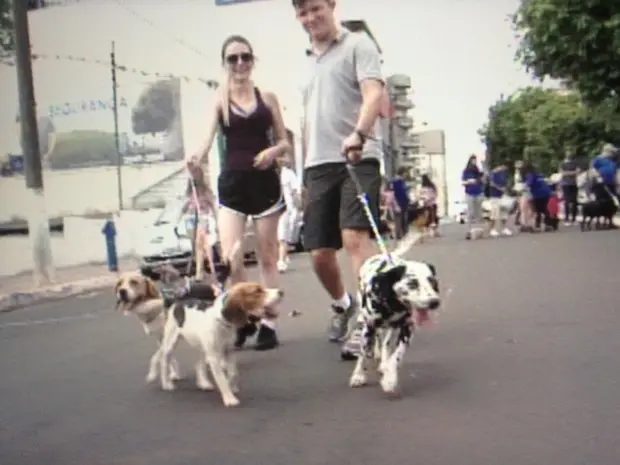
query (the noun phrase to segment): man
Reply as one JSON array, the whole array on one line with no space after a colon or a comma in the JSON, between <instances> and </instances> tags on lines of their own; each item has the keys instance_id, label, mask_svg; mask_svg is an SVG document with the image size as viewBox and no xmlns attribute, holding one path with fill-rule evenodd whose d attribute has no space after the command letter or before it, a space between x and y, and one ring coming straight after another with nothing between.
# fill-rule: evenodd
<instances>
[{"instance_id":1,"label":"man","mask_svg":"<svg viewBox=\"0 0 620 465\"><path fill-rule=\"evenodd\" d=\"M562 192L563 194L565 215L564 213L565 227L574 224L575 225L578 207L578 188L577 177L579 172L578 165L571 150L567 150L565 153L565 157L560 166Z\"/></svg>"},{"instance_id":2,"label":"man","mask_svg":"<svg viewBox=\"0 0 620 465\"><path fill-rule=\"evenodd\" d=\"M592 161L592 168L596 171L601 182L605 187L609 196L617 197L617 187L616 187L618 167L615 158L618 150L613 144L605 144L601 154Z\"/></svg>"},{"instance_id":3,"label":"man","mask_svg":"<svg viewBox=\"0 0 620 465\"><path fill-rule=\"evenodd\" d=\"M344 342L341 348L343 359L354 359L359 351L360 331L355 329L347 339L349 321L356 312L356 303L344 287L336 255L337 250L344 247L351 259L354 276L366 259L378 252L369 224L357 195L356 188L347 171L346 162L354 164L356 173L369 202L373 214L378 221L379 199L382 178L380 174L381 142L377 140L379 128L377 119L381 110L384 87L379 51L368 36L341 29L335 15L335 0L293 0L297 18L310 36L311 47L307 52L311 72L303 86L305 158L304 183L305 190L304 233L305 245L310 251L315 273L333 301L328 338L333 342Z\"/></svg>"},{"instance_id":4,"label":"man","mask_svg":"<svg viewBox=\"0 0 620 465\"><path fill-rule=\"evenodd\" d=\"M491 221L490 237L498 237L501 235L497 228L501 228L501 234L507 236L511 236L512 232L507 226L508 213L505 208L503 198L506 194L509 179L508 175L507 168L504 164L500 164L491 170L489 177L489 196L491 207L490 215Z\"/></svg>"}]
</instances>

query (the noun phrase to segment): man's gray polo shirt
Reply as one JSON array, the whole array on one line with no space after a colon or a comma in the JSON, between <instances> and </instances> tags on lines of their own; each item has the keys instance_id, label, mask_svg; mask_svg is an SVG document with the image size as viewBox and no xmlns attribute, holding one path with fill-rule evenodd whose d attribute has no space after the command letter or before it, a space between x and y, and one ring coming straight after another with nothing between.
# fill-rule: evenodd
<instances>
[{"instance_id":1,"label":"man's gray polo shirt","mask_svg":"<svg viewBox=\"0 0 620 465\"><path fill-rule=\"evenodd\" d=\"M354 132L363 100L359 83L367 79L376 79L384 82L381 70L381 59L376 46L366 34L354 33L347 30L342 30L339 37L324 53L317 55L308 53L308 74L302 86L306 133L305 135L306 149L305 168L324 164L344 161L341 148L344 139ZM383 159L381 141L368 139L364 147L364 158ZM380 138L380 126L377 120L372 134L373 138Z\"/></svg>"}]
</instances>

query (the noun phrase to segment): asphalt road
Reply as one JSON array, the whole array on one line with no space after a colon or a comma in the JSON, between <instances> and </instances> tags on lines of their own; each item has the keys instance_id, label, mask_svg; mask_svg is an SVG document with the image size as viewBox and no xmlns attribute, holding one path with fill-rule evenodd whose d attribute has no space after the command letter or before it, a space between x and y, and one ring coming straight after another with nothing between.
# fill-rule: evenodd
<instances>
[{"instance_id":1,"label":"asphalt road","mask_svg":"<svg viewBox=\"0 0 620 465\"><path fill-rule=\"evenodd\" d=\"M189 378L175 393L164 392L143 382L154 345L133 319L114 314L111 291L0 315L0 465L171 465L182 464L235 465L329 465L362 464L401 465L412 462L427 465L615 465L620 459L620 233L616 232L566 232L470 242L451 236L417 248L414 255L437 265L448 301L436 325L422 331L413 344L402 371L403 398L388 401L376 386L355 390L346 386L352 365L339 360L337 348L324 340L328 301L315 280L304 255L295 258L291 272L283 277L288 307L303 312L299 318L281 318L281 349L267 353L243 352L241 357L242 407L226 410L216 393L197 392ZM181 362L189 376L194 354L182 346Z\"/></svg>"}]
</instances>

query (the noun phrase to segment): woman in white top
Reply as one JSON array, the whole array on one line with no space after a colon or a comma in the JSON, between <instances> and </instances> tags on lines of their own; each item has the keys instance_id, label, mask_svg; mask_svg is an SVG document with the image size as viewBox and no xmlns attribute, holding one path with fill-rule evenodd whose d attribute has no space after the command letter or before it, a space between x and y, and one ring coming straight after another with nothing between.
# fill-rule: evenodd
<instances>
[{"instance_id":1,"label":"woman in white top","mask_svg":"<svg viewBox=\"0 0 620 465\"><path fill-rule=\"evenodd\" d=\"M290 262L288 255L290 245L294 242L301 209L300 192L300 184L297 176L290 166L292 161L287 157L279 160L280 168L280 173L281 187L286 207L279 220L278 229L279 251L279 258L277 266L280 273L285 272L288 268Z\"/></svg>"}]
</instances>

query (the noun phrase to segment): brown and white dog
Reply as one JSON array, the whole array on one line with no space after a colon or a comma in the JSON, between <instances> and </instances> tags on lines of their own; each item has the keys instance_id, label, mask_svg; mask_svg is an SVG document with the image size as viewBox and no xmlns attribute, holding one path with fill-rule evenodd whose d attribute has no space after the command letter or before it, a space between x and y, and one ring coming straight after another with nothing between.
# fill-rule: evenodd
<instances>
[{"instance_id":1,"label":"brown and white dog","mask_svg":"<svg viewBox=\"0 0 620 465\"><path fill-rule=\"evenodd\" d=\"M210 369L214 380L221 394L224 405L230 407L239 405L239 400L236 396L239 390L236 352L233 347L238 328L245 326L250 318L277 317L272 308L282 299L283 293L280 289L266 288L258 283L246 282L236 284L218 296L211 306L200 300L179 300L173 304L168 312L165 323L161 348L161 365L159 370L162 390L174 390L175 386L173 381L172 372L173 365L171 355L177 343L181 338L200 351L200 355L196 365L196 381L199 388L205 390L213 390L213 386L207 375L207 365Z\"/></svg>"},{"instance_id":2,"label":"brown and white dog","mask_svg":"<svg viewBox=\"0 0 620 465\"><path fill-rule=\"evenodd\" d=\"M152 280L145 277L139 272L126 272L118 279L115 287L116 301L116 309L127 315L135 315L141 324L146 334L155 337L159 346L150 360L149 369L146 379L148 383L157 380L160 363L161 347L166 316L166 302L161 296L156 286ZM171 361L170 376L175 379L180 379L179 365L174 357Z\"/></svg>"}]
</instances>

